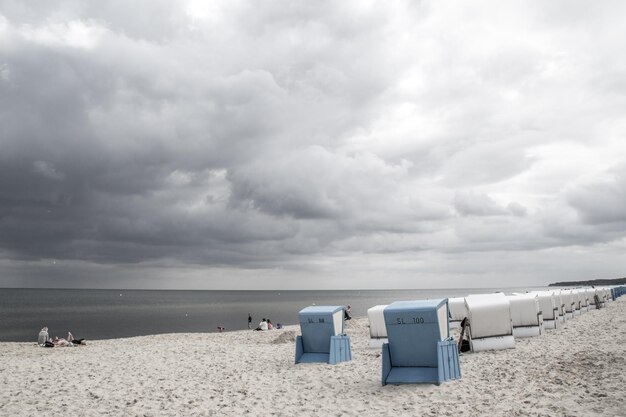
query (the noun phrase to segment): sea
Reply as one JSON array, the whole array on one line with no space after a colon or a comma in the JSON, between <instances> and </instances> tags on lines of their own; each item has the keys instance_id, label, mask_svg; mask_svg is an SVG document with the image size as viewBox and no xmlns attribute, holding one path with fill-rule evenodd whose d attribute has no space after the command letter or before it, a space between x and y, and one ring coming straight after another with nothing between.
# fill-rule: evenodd
<instances>
[{"instance_id":1,"label":"sea","mask_svg":"<svg viewBox=\"0 0 626 417\"><path fill-rule=\"evenodd\" d=\"M479 293L503 292L507 294L545 289L545 287L527 288L418 289L408 290L257 291L149 290L54 289L32 289L0 288L0 342L36 342L38 333L44 326L48 327L50 336L65 337L70 330L75 337L90 340L124 338L145 335L176 333L215 332L221 327L228 331L248 329L248 314L252 315L254 328L264 318L270 318L274 324L298 324L298 312L307 306L316 305L350 306L354 317L364 317L370 307L395 301L455 297Z\"/></svg>"}]
</instances>

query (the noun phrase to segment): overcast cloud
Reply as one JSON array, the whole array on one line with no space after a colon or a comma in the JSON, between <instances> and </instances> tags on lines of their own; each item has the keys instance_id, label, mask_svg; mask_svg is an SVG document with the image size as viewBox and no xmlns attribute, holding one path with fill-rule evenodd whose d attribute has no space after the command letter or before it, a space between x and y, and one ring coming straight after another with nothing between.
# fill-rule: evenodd
<instances>
[{"instance_id":1,"label":"overcast cloud","mask_svg":"<svg viewBox=\"0 0 626 417\"><path fill-rule=\"evenodd\" d=\"M626 35L624 2L521 1L515 2L226 1L0 1L0 286L131 288L415 288L543 285L553 281L626 276Z\"/></svg>"}]
</instances>

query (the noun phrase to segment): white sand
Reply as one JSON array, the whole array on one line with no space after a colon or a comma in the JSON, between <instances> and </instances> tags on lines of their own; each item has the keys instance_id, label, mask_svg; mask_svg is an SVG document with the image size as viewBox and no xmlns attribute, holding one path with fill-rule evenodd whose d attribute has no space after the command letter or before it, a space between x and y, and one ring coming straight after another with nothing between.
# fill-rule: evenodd
<instances>
[{"instance_id":1,"label":"white sand","mask_svg":"<svg viewBox=\"0 0 626 417\"><path fill-rule=\"evenodd\" d=\"M565 323L563 327L538 338L519 339L512 350L461 355L462 379L434 385L381 386L381 360L379 352L367 349L369 335L366 319L352 320L346 329L352 339L353 361L333 366L326 364L294 364L293 336L299 330L296 325L280 331L261 332L247 331L224 333L163 335L91 342L88 346L69 348L39 348L33 343L0 343L0 415L69 415L76 416L125 415L308 416L440 416L626 416L626 296L602 310L592 311ZM276 338L288 339L287 343L272 343Z\"/></svg>"}]
</instances>

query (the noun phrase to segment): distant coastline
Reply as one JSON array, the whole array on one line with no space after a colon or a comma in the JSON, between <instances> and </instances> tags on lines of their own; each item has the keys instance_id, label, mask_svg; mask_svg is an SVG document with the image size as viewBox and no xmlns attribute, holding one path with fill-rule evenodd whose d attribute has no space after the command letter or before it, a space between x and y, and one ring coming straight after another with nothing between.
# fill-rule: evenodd
<instances>
[{"instance_id":1,"label":"distant coastline","mask_svg":"<svg viewBox=\"0 0 626 417\"><path fill-rule=\"evenodd\" d=\"M552 287L557 286L591 286L614 285L622 285L626 284L626 277L622 278L610 279L598 279L582 281L566 281L562 282L550 283L548 286Z\"/></svg>"}]
</instances>

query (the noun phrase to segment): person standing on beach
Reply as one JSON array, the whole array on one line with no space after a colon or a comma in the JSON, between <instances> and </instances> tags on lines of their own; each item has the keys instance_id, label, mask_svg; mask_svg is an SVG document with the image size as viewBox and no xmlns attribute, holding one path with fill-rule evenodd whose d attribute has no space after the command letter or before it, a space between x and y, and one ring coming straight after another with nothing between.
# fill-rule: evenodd
<instances>
[{"instance_id":1,"label":"person standing on beach","mask_svg":"<svg viewBox=\"0 0 626 417\"><path fill-rule=\"evenodd\" d=\"M252 317L250 313L248 315L248 329L251 329L252 321Z\"/></svg>"}]
</instances>

